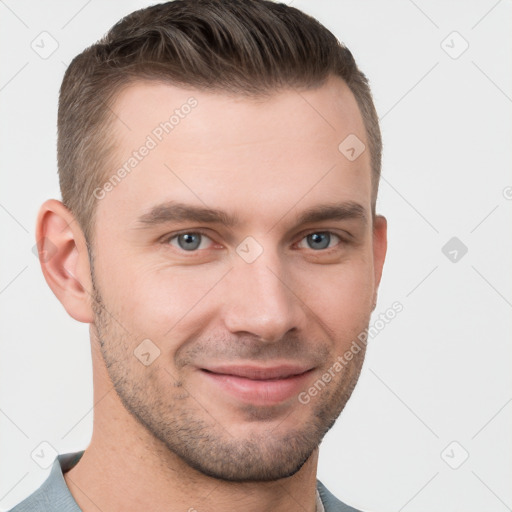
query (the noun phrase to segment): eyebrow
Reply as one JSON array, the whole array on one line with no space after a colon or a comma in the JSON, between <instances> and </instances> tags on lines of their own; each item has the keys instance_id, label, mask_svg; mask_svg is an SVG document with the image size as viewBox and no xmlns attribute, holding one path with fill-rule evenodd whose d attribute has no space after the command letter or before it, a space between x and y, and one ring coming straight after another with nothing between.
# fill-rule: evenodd
<instances>
[{"instance_id":1,"label":"eyebrow","mask_svg":"<svg viewBox=\"0 0 512 512\"><path fill-rule=\"evenodd\" d=\"M312 207L302 212L297 221L299 225L324 221L329 220L343 220L352 219L361 220L365 225L368 221L368 217L365 209L361 204L351 201L333 204L326 204Z\"/></svg>"},{"instance_id":2,"label":"eyebrow","mask_svg":"<svg viewBox=\"0 0 512 512\"><path fill-rule=\"evenodd\" d=\"M156 206L152 208L137 219L137 223L143 227L150 226L155 226L171 222L177 222L190 221L194 222L223 224L229 227L235 226L239 221L237 216L229 214L221 210L170 201Z\"/></svg>"},{"instance_id":3,"label":"eyebrow","mask_svg":"<svg viewBox=\"0 0 512 512\"><path fill-rule=\"evenodd\" d=\"M240 223L240 217L221 210L171 201L156 206L152 208L137 219L137 226L143 228L156 226L172 222L195 222L213 224L221 224L231 228ZM361 204L351 201L340 203L329 203L312 207L302 212L297 219L297 225L320 222L328 220L347 220L352 219L361 220L365 225L368 221L367 211Z\"/></svg>"}]
</instances>

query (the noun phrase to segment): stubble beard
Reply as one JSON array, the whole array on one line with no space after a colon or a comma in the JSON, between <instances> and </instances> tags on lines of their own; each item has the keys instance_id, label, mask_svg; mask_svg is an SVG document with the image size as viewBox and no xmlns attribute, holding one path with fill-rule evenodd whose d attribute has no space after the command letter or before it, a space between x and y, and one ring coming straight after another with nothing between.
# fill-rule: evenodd
<instances>
[{"instance_id":1,"label":"stubble beard","mask_svg":"<svg viewBox=\"0 0 512 512\"><path fill-rule=\"evenodd\" d=\"M230 430L230 425L209 412L207 401L186 390L186 383L174 378L162 363L144 367L135 357L126 333L110 315L111 307L104 304L92 272L94 323L102 357L107 371L115 390L126 410L155 439L161 442L168 451L177 456L190 467L205 475L221 480L235 482L254 482L273 481L292 476L300 470L331 428L347 403L358 380L364 358L364 350L360 351L344 369L337 381L333 381L306 404L297 403L277 421L271 413L272 422L265 420L265 412L256 406L248 407L245 413L253 421L257 428L247 430L251 434L238 439ZM284 430L281 424L293 425L293 414L304 407L310 407L310 415L298 426ZM270 428L261 428L263 424L268 424Z\"/></svg>"}]
</instances>

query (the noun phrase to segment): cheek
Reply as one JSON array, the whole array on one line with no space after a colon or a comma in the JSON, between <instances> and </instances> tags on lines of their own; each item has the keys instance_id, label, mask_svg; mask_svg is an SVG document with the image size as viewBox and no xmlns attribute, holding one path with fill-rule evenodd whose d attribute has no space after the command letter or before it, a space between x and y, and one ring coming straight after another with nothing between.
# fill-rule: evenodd
<instances>
[{"instance_id":1,"label":"cheek","mask_svg":"<svg viewBox=\"0 0 512 512\"><path fill-rule=\"evenodd\" d=\"M313 268L308 272L304 272L298 278L302 284L302 292L300 296L304 297L304 302L330 327L337 333L357 334L362 329L366 328L370 315L373 302L373 288L374 278L371 260L362 256L358 256L351 262L344 264L321 268Z\"/></svg>"},{"instance_id":2,"label":"cheek","mask_svg":"<svg viewBox=\"0 0 512 512\"><path fill-rule=\"evenodd\" d=\"M190 324L190 319L197 319L197 315L206 313L204 308L208 301L203 299L211 292L225 271L205 267L201 268L155 267L141 265L125 269L125 273L107 278L106 285L109 290L109 301L114 303L120 319L135 336L158 340L165 339L169 340L182 329Z\"/></svg>"}]
</instances>

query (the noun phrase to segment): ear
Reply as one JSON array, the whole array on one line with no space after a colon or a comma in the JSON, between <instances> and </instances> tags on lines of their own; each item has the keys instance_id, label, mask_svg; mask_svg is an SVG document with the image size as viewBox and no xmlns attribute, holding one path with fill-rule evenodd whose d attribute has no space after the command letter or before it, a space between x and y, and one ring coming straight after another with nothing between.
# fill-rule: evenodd
<instances>
[{"instance_id":1,"label":"ear","mask_svg":"<svg viewBox=\"0 0 512 512\"><path fill-rule=\"evenodd\" d=\"M381 279L383 267L387 250L387 221L385 217L381 215L376 215L373 227L373 249L374 271L374 304L376 304L378 292L378 289Z\"/></svg>"},{"instance_id":2,"label":"ear","mask_svg":"<svg viewBox=\"0 0 512 512\"><path fill-rule=\"evenodd\" d=\"M79 225L72 213L61 201L51 199L44 202L40 208L37 219L36 228L36 237L40 263L45 280L71 317L81 322L90 323L94 322L94 314L91 306L92 302L92 284L88 252L85 238Z\"/></svg>"}]
</instances>

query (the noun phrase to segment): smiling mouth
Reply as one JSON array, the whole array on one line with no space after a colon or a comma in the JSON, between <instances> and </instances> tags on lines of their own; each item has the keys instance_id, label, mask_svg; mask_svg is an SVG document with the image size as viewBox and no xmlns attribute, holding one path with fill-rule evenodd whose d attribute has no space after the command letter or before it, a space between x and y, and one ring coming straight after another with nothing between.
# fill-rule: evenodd
<instances>
[{"instance_id":1,"label":"smiling mouth","mask_svg":"<svg viewBox=\"0 0 512 512\"><path fill-rule=\"evenodd\" d=\"M202 369L203 371L214 374L221 375L226 375L260 381L266 380L270 381L275 380L279 380L283 379L292 378L302 374L309 370L304 371L299 373L283 373L285 374L280 373L276 376L270 375L275 372L248 373L242 374L227 372L216 372L206 369Z\"/></svg>"},{"instance_id":2,"label":"smiling mouth","mask_svg":"<svg viewBox=\"0 0 512 512\"><path fill-rule=\"evenodd\" d=\"M269 380L282 379L302 374L312 369L312 365L303 364L284 363L268 367L248 364L230 365L229 364L211 365L200 369L216 374L229 375L256 380Z\"/></svg>"},{"instance_id":3,"label":"smiling mouth","mask_svg":"<svg viewBox=\"0 0 512 512\"><path fill-rule=\"evenodd\" d=\"M270 405L283 402L298 395L306 385L313 371L311 367L292 365L283 365L267 368L251 366L218 366L214 368L201 368L201 373L214 388L242 402L257 405Z\"/></svg>"}]
</instances>

